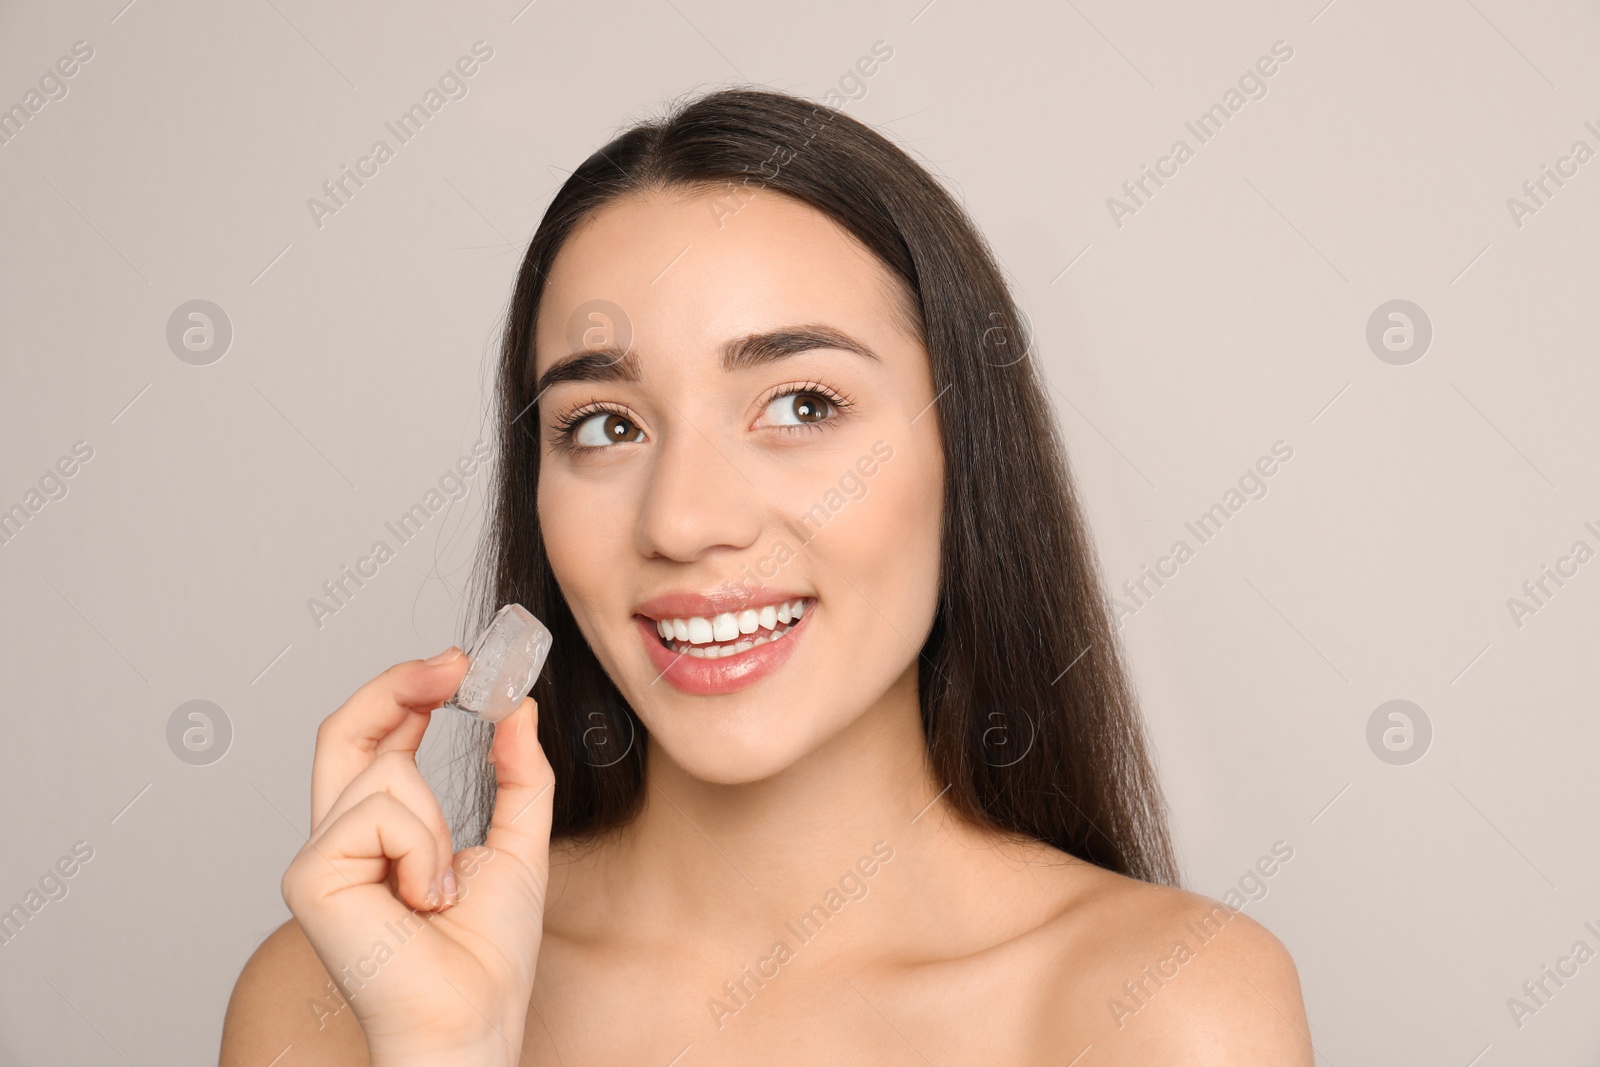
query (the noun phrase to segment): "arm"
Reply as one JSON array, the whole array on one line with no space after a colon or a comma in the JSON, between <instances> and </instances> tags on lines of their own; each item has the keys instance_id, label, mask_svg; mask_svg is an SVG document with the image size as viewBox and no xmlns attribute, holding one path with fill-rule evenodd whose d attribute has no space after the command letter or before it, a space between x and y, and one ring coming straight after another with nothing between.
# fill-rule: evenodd
<instances>
[{"instance_id":1,"label":"arm","mask_svg":"<svg viewBox=\"0 0 1600 1067\"><path fill-rule=\"evenodd\" d=\"M1269 930L1240 912L1233 912L1219 931L1203 944L1192 936L1194 957L1140 1010L1138 1021L1151 1062L1180 1062L1193 1067L1312 1067L1315 1060L1296 967L1286 948ZM1217 915L1223 906L1205 900L1209 915Z\"/></svg>"},{"instance_id":2,"label":"arm","mask_svg":"<svg viewBox=\"0 0 1600 1067\"><path fill-rule=\"evenodd\" d=\"M308 1067L363 1067L369 1062L364 1034L295 919L291 918L271 933L248 960L235 986L224 1019L219 1067Z\"/></svg>"}]
</instances>

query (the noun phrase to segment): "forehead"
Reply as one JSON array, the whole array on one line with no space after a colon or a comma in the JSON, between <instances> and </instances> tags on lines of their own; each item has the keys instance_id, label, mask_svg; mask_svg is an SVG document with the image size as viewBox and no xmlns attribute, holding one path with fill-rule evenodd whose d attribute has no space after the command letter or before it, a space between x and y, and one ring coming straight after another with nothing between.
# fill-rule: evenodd
<instances>
[{"instance_id":1,"label":"forehead","mask_svg":"<svg viewBox=\"0 0 1600 1067\"><path fill-rule=\"evenodd\" d=\"M536 373L585 345L584 336L596 324L630 337L647 364L653 348L694 348L709 352L728 338L799 322L828 322L874 345L904 336L903 285L877 258L841 226L815 208L766 188L730 186L707 189L678 189L632 194L587 216L564 245L548 275L536 326Z\"/></svg>"}]
</instances>

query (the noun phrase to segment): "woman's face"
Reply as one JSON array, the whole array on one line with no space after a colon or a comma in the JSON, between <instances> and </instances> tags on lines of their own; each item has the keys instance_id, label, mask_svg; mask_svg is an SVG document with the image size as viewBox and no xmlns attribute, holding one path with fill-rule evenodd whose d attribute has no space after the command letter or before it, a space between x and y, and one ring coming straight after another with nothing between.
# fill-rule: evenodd
<instances>
[{"instance_id":1,"label":"woman's face","mask_svg":"<svg viewBox=\"0 0 1600 1067\"><path fill-rule=\"evenodd\" d=\"M928 354L899 312L897 280L827 215L773 191L690 192L679 190L628 197L593 214L569 239L551 269L535 329L540 394L535 413L542 446L537 510L553 571L594 653L649 731L657 751L700 779L727 784L760 780L790 766L862 718L893 687L914 695L917 660L936 608L943 473Z\"/></svg>"}]
</instances>

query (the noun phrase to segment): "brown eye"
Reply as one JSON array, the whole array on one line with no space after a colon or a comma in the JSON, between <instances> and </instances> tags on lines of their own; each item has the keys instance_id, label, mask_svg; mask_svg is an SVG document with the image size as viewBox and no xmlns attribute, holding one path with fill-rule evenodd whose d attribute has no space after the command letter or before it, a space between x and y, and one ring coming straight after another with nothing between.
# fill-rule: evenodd
<instances>
[{"instance_id":1,"label":"brown eye","mask_svg":"<svg viewBox=\"0 0 1600 1067\"><path fill-rule=\"evenodd\" d=\"M819 393L802 391L783 395L773 399L767 406L767 421L772 425L791 426L812 424L827 420L835 411L835 405L825 396Z\"/></svg>"},{"instance_id":2,"label":"brown eye","mask_svg":"<svg viewBox=\"0 0 1600 1067\"><path fill-rule=\"evenodd\" d=\"M826 399L814 394L807 394L797 399L794 408L797 418L803 422L809 422L820 421L826 418L831 406Z\"/></svg>"},{"instance_id":3,"label":"brown eye","mask_svg":"<svg viewBox=\"0 0 1600 1067\"><path fill-rule=\"evenodd\" d=\"M608 412L597 412L581 421L571 432L574 443L581 447L604 447L612 444L636 441L642 438L642 431L627 417Z\"/></svg>"}]
</instances>

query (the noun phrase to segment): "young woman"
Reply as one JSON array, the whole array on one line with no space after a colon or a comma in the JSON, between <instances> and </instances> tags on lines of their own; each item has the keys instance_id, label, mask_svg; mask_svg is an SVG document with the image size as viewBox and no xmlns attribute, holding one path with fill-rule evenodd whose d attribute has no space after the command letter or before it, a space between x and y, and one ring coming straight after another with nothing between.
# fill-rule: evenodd
<instances>
[{"instance_id":1,"label":"young woman","mask_svg":"<svg viewBox=\"0 0 1600 1067\"><path fill-rule=\"evenodd\" d=\"M1312 1064L1294 963L1272 935L1236 910L1179 889L1159 790L1029 336L985 243L946 191L905 154L855 119L779 93L734 89L705 95L606 144L565 182L533 237L515 286L500 368L497 485L476 615L519 601L550 626L555 646L533 697L480 741L481 813L461 852L413 758L432 716L467 669L459 648L386 669L322 722L312 772L312 835L282 879L292 915L244 967L224 1024L223 1064L889 1064Z\"/></svg>"}]
</instances>

